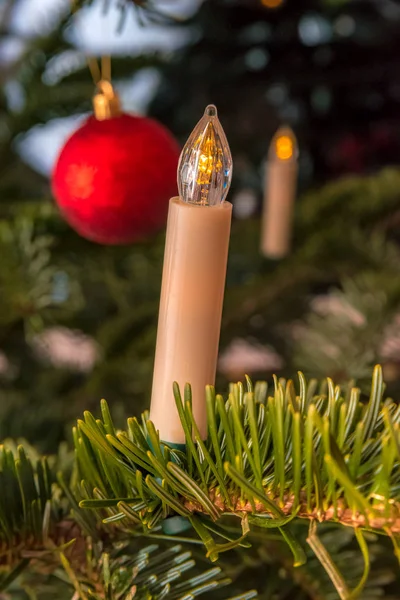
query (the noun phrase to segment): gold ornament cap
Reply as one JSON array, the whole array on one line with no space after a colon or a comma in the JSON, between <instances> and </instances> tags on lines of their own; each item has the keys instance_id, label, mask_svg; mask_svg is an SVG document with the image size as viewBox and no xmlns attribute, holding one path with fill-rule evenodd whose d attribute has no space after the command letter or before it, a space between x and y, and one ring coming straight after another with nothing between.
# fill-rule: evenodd
<instances>
[{"instance_id":1,"label":"gold ornament cap","mask_svg":"<svg viewBox=\"0 0 400 600\"><path fill-rule=\"evenodd\" d=\"M114 90L112 84L106 80L100 80L97 84L98 91L93 98L93 108L96 119L101 120L106 120L121 114L121 106L119 96Z\"/></svg>"}]
</instances>

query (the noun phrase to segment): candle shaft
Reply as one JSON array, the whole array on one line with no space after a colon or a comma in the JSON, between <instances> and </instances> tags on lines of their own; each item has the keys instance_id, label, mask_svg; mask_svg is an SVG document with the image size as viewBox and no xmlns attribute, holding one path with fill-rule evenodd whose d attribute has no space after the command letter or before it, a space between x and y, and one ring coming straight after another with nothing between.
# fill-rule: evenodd
<instances>
[{"instance_id":1,"label":"candle shaft","mask_svg":"<svg viewBox=\"0 0 400 600\"><path fill-rule=\"evenodd\" d=\"M296 193L297 183L298 167L297 162L285 162L278 160L271 160L267 162L266 171L266 178L265 185L261 243L261 252L266 257L279 259L287 255L290 250L292 231L293 212Z\"/></svg>"},{"instance_id":2,"label":"candle shaft","mask_svg":"<svg viewBox=\"0 0 400 600\"><path fill-rule=\"evenodd\" d=\"M217 206L202 206L186 203L174 197L170 202L167 229L154 372L150 416L160 434L160 439L174 443L185 443L185 437L178 415L172 391L173 382L177 381L182 391L186 382L192 386L193 413L203 439L207 436L207 423L205 393L205 385L214 384L217 360L226 272L232 209L232 204L225 202Z\"/></svg>"}]
</instances>

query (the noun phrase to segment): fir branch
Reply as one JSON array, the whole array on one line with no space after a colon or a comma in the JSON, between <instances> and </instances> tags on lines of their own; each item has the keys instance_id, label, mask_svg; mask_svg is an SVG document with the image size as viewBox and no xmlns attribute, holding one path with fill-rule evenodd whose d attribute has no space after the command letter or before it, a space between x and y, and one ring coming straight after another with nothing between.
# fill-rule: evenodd
<instances>
[{"instance_id":1,"label":"fir branch","mask_svg":"<svg viewBox=\"0 0 400 600\"><path fill-rule=\"evenodd\" d=\"M268 540L272 529L280 533L292 552L294 565L304 565L308 553L298 541L298 525L307 520L312 524L309 541L343 599L355 598L370 584L367 579L374 548L368 543L369 531L376 531L392 540L396 553L399 539L400 441L400 408L390 399L383 400L384 388L380 367L375 368L369 401L363 402L357 389L342 390L329 379L318 391L301 376L298 393L291 381L275 380L273 395L268 396L266 383L231 385L229 398L226 402L209 387L207 391L210 436L206 443L201 440L192 414L190 387L185 388L184 403L175 384L175 397L187 438L185 454L161 442L146 413L141 420L129 419L127 432L116 431L106 403L102 402L102 419L96 419L87 411L74 432L77 471L70 486L60 474L58 486L45 458L32 463L21 447L16 455L3 447L0 471L1 489L7 490L0 498L0 565L2 586L8 585L24 571L43 573L54 571L64 581L62 566L78 598L112 599L145 598L150 591L157 597L184 598L182 586L189 586L196 595L227 583L226 577L212 569L202 580L195 577L174 589L169 578L180 577L186 571L163 561L162 576L149 576L143 586L135 565L140 562L142 540L148 537L173 540L172 530L181 531L191 526L207 549L207 556L214 562L224 552L249 545L264 530L262 540ZM320 537L315 535L315 523L326 521L355 529L363 560L358 580L351 589L344 567L335 556L330 558ZM308 576L296 575L294 579L311 591ZM177 537L186 543L196 539L189 533ZM232 518L239 524L239 530L231 526ZM119 567L130 564L126 571Z\"/></svg>"},{"instance_id":2,"label":"fir branch","mask_svg":"<svg viewBox=\"0 0 400 600\"><path fill-rule=\"evenodd\" d=\"M113 488L126 503L130 478L136 477L138 467L148 473L145 485L150 484L148 495L157 495L155 483L160 477L165 483L164 502L171 507L166 512L173 514L178 506L183 513L203 513L213 520L226 513L252 513L266 516L266 523L289 516L321 521L336 521L348 526L387 530L395 534L400 532L400 500L399 495L400 469L398 452L400 409L389 399L382 405L383 388L381 370L376 367L369 404L361 404L355 387L347 400L341 394L341 390L330 382L327 392L306 400L301 408L301 396L294 396L292 384L284 381L276 382L274 397L257 398L254 392L245 392L241 384L235 385L226 404L209 389L214 405L211 413L216 421L210 425L210 430L218 431L218 440L224 463L224 473L214 464L212 470L202 451L202 442L196 436L197 448L188 433L196 428L191 411L190 399L186 401L186 411L181 412L187 440L187 456L165 445L163 453L157 437L158 457L154 456L148 439L154 438L147 420L141 428L135 419L129 421L129 433L105 433L104 425L86 412L85 420L78 423L79 438L78 459L82 475L91 478L86 484L106 494ZM384 470L384 486L388 492L387 498L379 493L376 474ZM84 446L91 448L97 464L91 467L80 449ZM185 465L190 455L194 466L191 479L185 473ZM205 447L208 456L216 461L213 444L208 442ZM222 493L215 472L229 493L229 499ZM96 507L96 500L82 500L82 506ZM303 445L302 464L296 463L298 450ZM106 474L110 471L108 464L113 467L114 486ZM177 407L183 403L178 390L175 386ZM302 478L293 491L292 486L298 478L298 470ZM122 500L110 499L110 506ZM230 450L229 439L233 440L234 446ZM101 506L105 508L107 501L101 500ZM255 421L259 430L253 430ZM298 464L295 474L293 464Z\"/></svg>"},{"instance_id":3,"label":"fir branch","mask_svg":"<svg viewBox=\"0 0 400 600\"><path fill-rule=\"evenodd\" d=\"M157 544L145 545L138 535L133 542L118 535L112 536L112 525L100 532L95 526L92 515L81 513L63 478L59 475L60 487L56 484L54 471L56 466L53 459L51 469L46 459L31 460L21 446L15 449L0 446L0 572L0 595L20 578L28 578L35 574L43 577L51 573L64 585L69 586L75 590L74 598L82 600L139 600L169 598L173 600L182 600L202 595L229 585L231 581L219 567L200 572L190 553L177 543L162 551ZM244 600L249 600L257 596L253 590L240 597ZM45 590L46 584L42 581L41 585Z\"/></svg>"},{"instance_id":4,"label":"fir branch","mask_svg":"<svg viewBox=\"0 0 400 600\"><path fill-rule=\"evenodd\" d=\"M161 444L146 416L141 424L135 419L128 420L128 432L106 433L106 422L94 419L88 412L78 426L76 451L80 476L85 479L84 494L80 488L81 508L98 508L99 524L112 518L114 527L134 533L140 523L148 532L163 527L170 517L187 517L207 548L207 555L214 561L223 552L243 543L244 539L241 535L227 543L219 543L214 523L230 515L251 526L279 529L292 549L295 562L303 563L297 542L291 535L289 522L295 519L307 519L312 522L331 521L357 529L376 530L392 537L395 545L400 532L400 409L392 400L384 400L381 368L375 367L369 402L361 403L356 387L347 396L329 380L317 395L311 396L303 379L301 391L296 395L292 382L275 381L274 394L267 397L266 385L248 386L246 392L242 384L233 385L227 403L208 388L208 401L211 405L210 439L205 445L205 454L192 417L190 389L186 388L184 405L176 385L175 396L186 437L186 454ZM357 595L363 586L363 580L356 588ZM216 440L220 455L214 452ZM248 535L248 527L244 525L244 535ZM195 430L195 443L190 437ZM186 474L191 463L191 475Z\"/></svg>"},{"instance_id":5,"label":"fir branch","mask_svg":"<svg viewBox=\"0 0 400 600\"><path fill-rule=\"evenodd\" d=\"M120 22L118 29L119 32L122 31L128 13L128 9L132 7L135 9L136 15L140 24L145 25L147 22L161 24L170 24L178 22L180 19L172 14L168 14L160 10L156 3L152 0L103 0L103 8L104 14L108 13L109 9L113 6L119 9L121 13ZM94 0L72 0L74 12L87 5L91 4Z\"/></svg>"},{"instance_id":6,"label":"fir branch","mask_svg":"<svg viewBox=\"0 0 400 600\"><path fill-rule=\"evenodd\" d=\"M284 260L272 265L261 260L258 247L259 221L243 221L233 227L233 247L230 260L233 264L240 259L241 267L246 276L246 284L230 290L227 296L222 327L231 333L234 326L238 327L254 315L265 315L276 302L280 301L294 289L331 284L341 278L373 268L382 269L382 253L388 252L387 247L392 250L390 264L393 265L393 247L379 235L382 226L387 227L387 219L393 224L393 212L398 210L400 174L399 169L387 168L376 174L366 177L347 177L331 182L319 189L305 194L297 205L294 228L295 235L293 252ZM345 236L338 234L342 230L344 221L353 223L351 235ZM374 251L370 251L372 242ZM353 261L347 260L350 255Z\"/></svg>"}]
</instances>

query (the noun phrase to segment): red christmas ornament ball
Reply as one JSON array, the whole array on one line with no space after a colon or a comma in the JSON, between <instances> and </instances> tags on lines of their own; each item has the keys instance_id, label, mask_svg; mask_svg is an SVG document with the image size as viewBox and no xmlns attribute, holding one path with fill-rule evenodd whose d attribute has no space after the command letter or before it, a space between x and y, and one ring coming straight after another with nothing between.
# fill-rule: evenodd
<instances>
[{"instance_id":1,"label":"red christmas ornament ball","mask_svg":"<svg viewBox=\"0 0 400 600\"><path fill-rule=\"evenodd\" d=\"M52 178L52 190L61 212L68 223L83 237L102 244L125 244L140 240L155 232L165 224L169 199L177 193L176 173L179 156L179 145L165 127L150 118L121 114L101 121L92 116L69 138L62 150L55 167Z\"/></svg>"}]
</instances>

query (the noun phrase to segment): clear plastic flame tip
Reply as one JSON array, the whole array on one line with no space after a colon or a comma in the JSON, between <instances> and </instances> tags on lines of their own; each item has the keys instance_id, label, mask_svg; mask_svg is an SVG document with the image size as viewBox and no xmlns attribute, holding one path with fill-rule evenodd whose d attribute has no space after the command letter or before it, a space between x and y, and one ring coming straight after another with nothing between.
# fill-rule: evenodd
<instances>
[{"instance_id":1,"label":"clear plastic flame tip","mask_svg":"<svg viewBox=\"0 0 400 600\"><path fill-rule=\"evenodd\" d=\"M204 206L214 206L223 203L228 193L232 178L232 158L228 143L217 114L217 108L213 105L207 105L203 116L197 124L185 145L181 154L178 167L178 186L180 197L184 202Z\"/></svg>"}]
</instances>

